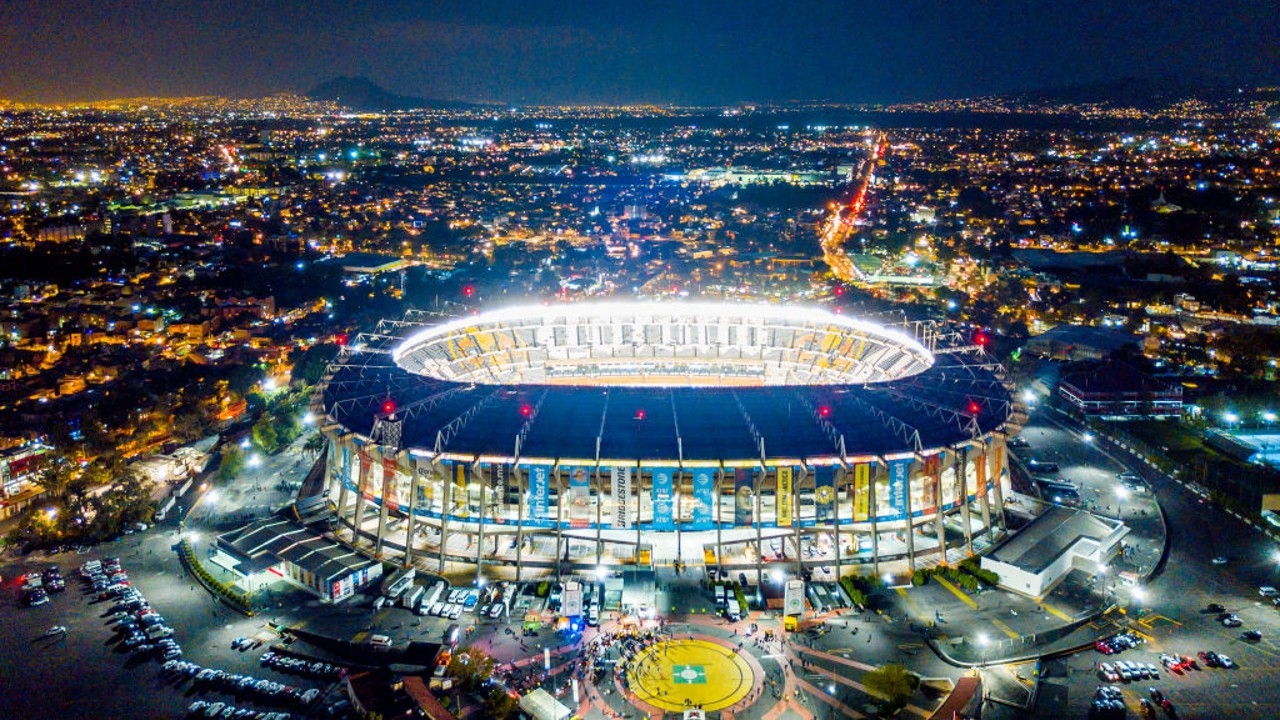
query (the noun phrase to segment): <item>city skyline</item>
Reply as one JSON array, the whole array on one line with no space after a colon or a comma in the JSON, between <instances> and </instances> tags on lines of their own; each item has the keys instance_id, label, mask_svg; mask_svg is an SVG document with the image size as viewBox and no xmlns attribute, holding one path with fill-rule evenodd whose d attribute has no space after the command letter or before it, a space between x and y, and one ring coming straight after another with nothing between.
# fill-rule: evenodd
<instances>
[{"instance_id":1,"label":"city skyline","mask_svg":"<svg viewBox=\"0 0 1280 720\"><path fill-rule=\"evenodd\" d=\"M394 92L435 99L520 104L714 104L808 100L843 102L900 102L997 94L1136 78L1193 85L1271 84L1280 79L1280 53L1264 32L1280 18L1280 6L1250 1L1171 7L1155 3L1024 3L1015 7L815 2L783 8L767 3L646 3L617 6L510 2L409 4L280 3L269 12L237 1L202 8L170 2L98 4L67 0L0 10L0 37L10 50L0 82L0 98L21 102L83 102L124 97L213 95L251 97L280 92L302 92L335 76L366 76Z\"/></svg>"}]
</instances>

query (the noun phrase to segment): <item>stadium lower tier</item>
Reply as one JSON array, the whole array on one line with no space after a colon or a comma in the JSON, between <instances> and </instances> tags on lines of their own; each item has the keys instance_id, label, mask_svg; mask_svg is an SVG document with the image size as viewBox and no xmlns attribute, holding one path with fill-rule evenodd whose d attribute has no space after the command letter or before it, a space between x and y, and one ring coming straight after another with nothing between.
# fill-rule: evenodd
<instances>
[{"instance_id":1,"label":"stadium lower tier","mask_svg":"<svg viewBox=\"0 0 1280 720\"><path fill-rule=\"evenodd\" d=\"M997 436L934 452L884 458L851 458L835 466L779 461L761 465L726 461L723 465L690 467L653 463L615 466L567 462L462 462L391 452L348 435L330 439L326 493L336 508L340 526L352 532L357 545L370 545L378 555L393 551L426 563L503 564L523 568L641 564L750 566L772 561L798 562L821 570L834 563L863 563L937 553L942 546L972 552L975 540L990 541L992 529L1004 526L1003 499L1008 483L1003 441Z\"/></svg>"}]
</instances>

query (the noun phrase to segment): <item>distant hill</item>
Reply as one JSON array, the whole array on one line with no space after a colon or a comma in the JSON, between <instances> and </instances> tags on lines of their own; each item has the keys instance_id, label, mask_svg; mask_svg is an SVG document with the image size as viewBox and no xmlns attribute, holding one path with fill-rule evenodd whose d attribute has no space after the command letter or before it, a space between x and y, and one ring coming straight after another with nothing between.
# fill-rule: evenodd
<instances>
[{"instance_id":1,"label":"distant hill","mask_svg":"<svg viewBox=\"0 0 1280 720\"><path fill-rule=\"evenodd\" d=\"M461 109L472 107L470 103L422 98L392 93L365 77L353 77L339 76L321 83L307 92L307 97L314 100L331 101L356 111L371 112L422 109Z\"/></svg>"},{"instance_id":2,"label":"distant hill","mask_svg":"<svg viewBox=\"0 0 1280 720\"><path fill-rule=\"evenodd\" d=\"M1146 78L1126 77L1110 82L1078 84L1009 93L1000 96L1011 100L1036 103L1097 103L1141 107L1155 107L1186 98L1194 98L1211 102L1235 95L1236 87L1217 86L1191 78Z\"/></svg>"}]
</instances>

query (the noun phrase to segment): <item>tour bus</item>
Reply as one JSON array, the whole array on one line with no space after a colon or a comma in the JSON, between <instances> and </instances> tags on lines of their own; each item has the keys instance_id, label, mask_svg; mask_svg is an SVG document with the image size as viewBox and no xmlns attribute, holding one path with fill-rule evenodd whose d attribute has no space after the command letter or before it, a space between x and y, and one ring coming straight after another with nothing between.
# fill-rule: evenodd
<instances>
[{"instance_id":1,"label":"tour bus","mask_svg":"<svg viewBox=\"0 0 1280 720\"><path fill-rule=\"evenodd\" d=\"M415 585L400 596L399 602L401 606L410 610L415 610L418 605L425 594L426 588L420 585Z\"/></svg>"}]
</instances>

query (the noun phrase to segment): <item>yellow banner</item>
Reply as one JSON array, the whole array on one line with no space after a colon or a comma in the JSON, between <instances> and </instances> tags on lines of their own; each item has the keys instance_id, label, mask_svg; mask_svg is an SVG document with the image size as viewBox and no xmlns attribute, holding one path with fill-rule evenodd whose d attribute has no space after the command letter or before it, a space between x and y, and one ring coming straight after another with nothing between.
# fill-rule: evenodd
<instances>
[{"instance_id":1,"label":"yellow banner","mask_svg":"<svg viewBox=\"0 0 1280 720\"><path fill-rule=\"evenodd\" d=\"M1003 454L1004 448L1003 444L996 444L993 450L993 457L992 480L993 484L999 484L1001 481L1001 476L1003 472Z\"/></svg>"},{"instance_id":2,"label":"yellow banner","mask_svg":"<svg viewBox=\"0 0 1280 720\"><path fill-rule=\"evenodd\" d=\"M790 527L793 523L792 501L793 497L793 469L789 466L781 466L776 469L777 477L777 491L776 495L777 505L777 514L776 523L778 527Z\"/></svg>"},{"instance_id":3,"label":"yellow banner","mask_svg":"<svg viewBox=\"0 0 1280 720\"><path fill-rule=\"evenodd\" d=\"M454 465L455 469L455 486L453 500L455 511L460 517L468 517L469 500L468 495L468 479L467 466L461 462Z\"/></svg>"},{"instance_id":4,"label":"yellow banner","mask_svg":"<svg viewBox=\"0 0 1280 720\"><path fill-rule=\"evenodd\" d=\"M870 464L865 463L854 466L854 522L864 522L869 519L870 477Z\"/></svg>"},{"instance_id":5,"label":"yellow banner","mask_svg":"<svg viewBox=\"0 0 1280 720\"><path fill-rule=\"evenodd\" d=\"M980 498L985 497L987 492L987 455L983 453L977 456L974 461L975 465L976 479L977 486L975 489L976 496Z\"/></svg>"}]
</instances>

